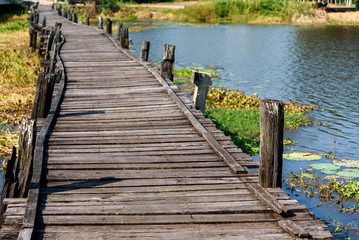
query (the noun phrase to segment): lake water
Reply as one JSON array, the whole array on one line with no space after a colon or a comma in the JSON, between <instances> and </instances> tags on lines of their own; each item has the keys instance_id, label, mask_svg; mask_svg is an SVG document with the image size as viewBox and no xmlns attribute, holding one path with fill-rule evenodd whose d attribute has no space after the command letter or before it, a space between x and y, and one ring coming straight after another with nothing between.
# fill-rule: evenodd
<instances>
[{"instance_id":1,"label":"lake water","mask_svg":"<svg viewBox=\"0 0 359 240\"><path fill-rule=\"evenodd\" d=\"M142 40L151 42L149 61L159 63L162 57L163 44L171 44L176 45L175 59L175 67L181 69L197 66L219 70L219 81L214 82L215 87L220 85L233 89L243 91L247 94L257 93L260 98L278 99L285 101L295 101L302 104L315 105L321 110L309 113L314 119L318 120L323 124L303 127L297 132L285 132L285 138L297 141L298 145L294 147L299 151L306 151L316 153L325 153L331 151L337 159L347 159L359 160L359 27L345 26L288 26L284 25L274 26L248 25L218 25L211 27L185 26L178 26L174 25L131 34L135 54L139 55ZM319 218L331 221L335 218L347 224L358 220L358 214L347 216L341 213L336 213L333 207L324 205L316 207L320 200L308 200L302 196L292 196L299 200L301 204L306 204ZM297 162L284 160L283 173L287 174L291 172L300 173L300 169L307 169L312 162L305 161ZM359 239L359 235L349 233L353 239ZM330 160L323 158L319 162L330 162ZM258 157L254 157L254 161L258 161Z\"/></svg>"}]
</instances>

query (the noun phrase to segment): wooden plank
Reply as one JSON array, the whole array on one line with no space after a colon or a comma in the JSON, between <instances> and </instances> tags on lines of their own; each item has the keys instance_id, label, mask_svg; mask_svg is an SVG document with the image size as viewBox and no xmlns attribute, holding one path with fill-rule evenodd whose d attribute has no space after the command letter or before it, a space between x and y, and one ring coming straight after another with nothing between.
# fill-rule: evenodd
<instances>
[{"instance_id":1,"label":"wooden plank","mask_svg":"<svg viewBox=\"0 0 359 240\"><path fill-rule=\"evenodd\" d=\"M310 236L311 235L302 228L296 224L291 220L282 220L278 222L278 225L281 227L285 230L291 233L295 236L297 236L301 238L309 238Z\"/></svg>"},{"instance_id":2,"label":"wooden plank","mask_svg":"<svg viewBox=\"0 0 359 240\"><path fill-rule=\"evenodd\" d=\"M132 205L128 203L124 205L105 205L95 206L89 205L85 206L81 205L77 206L53 206L46 204L46 206L37 208L42 212L42 216L51 215L57 215L64 216L69 215L73 216L82 215L89 215L93 216L100 215L134 215L175 214L184 214L188 215L195 214L210 214L221 213L221 214L228 213L228 214L262 213L271 212L258 201L244 201L242 202L211 202L199 203L201 202L194 203L160 204Z\"/></svg>"},{"instance_id":3,"label":"wooden plank","mask_svg":"<svg viewBox=\"0 0 359 240\"><path fill-rule=\"evenodd\" d=\"M98 225L117 225L126 224L124 225L133 224L169 224L202 223L246 223L253 222L251 223L264 222L276 222L277 220L273 218L271 213L256 214L254 213L249 213L247 214L198 214L188 215L154 215L142 216L114 215L110 216L100 215L88 217L88 215L70 216L72 215L66 216L44 215L40 220L40 224L55 225L73 225L77 224Z\"/></svg>"},{"instance_id":4,"label":"wooden plank","mask_svg":"<svg viewBox=\"0 0 359 240\"><path fill-rule=\"evenodd\" d=\"M271 208L277 213L281 215L285 215L288 211L288 209L282 204L278 201L268 192L262 187L258 184L249 184L249 189L254 192L256 196L260 199L267 205Z\"/></svg>"}]
</instances>

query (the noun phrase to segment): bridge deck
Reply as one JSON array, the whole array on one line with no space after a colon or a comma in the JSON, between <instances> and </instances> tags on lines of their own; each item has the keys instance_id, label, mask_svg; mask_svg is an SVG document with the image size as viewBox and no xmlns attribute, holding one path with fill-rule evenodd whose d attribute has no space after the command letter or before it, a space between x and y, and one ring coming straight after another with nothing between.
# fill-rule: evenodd
<instances>
[{"instance_id":1,"label":"bridge deck","mask_svg":"<svg viewBox=\"0 0 359 240\"><path fill-rule=\"evenodd\" d=\"M179 107L182 103L170 96L161 81L144 66L114 45L104 34L91 28L76 25L50 11L41 13L47 17L48 25L61 20L66 41L61 50L61 55L67 72L67 85L60 111L57 115L56 123L49 135L45 156L35 230L35 239L240 239L296 239L280 227L277 221L285 219L263 203L248 189L248 183L257 183L258 171L249 170L248 173L235 174L192 123L187 114ZM331 239L323 224L311 218L306 207L291 199L281 189L267 189L271 194L294 213L290 218L316 238ZM195 110L190 110L198 123L208 131L228 153L246 169L256 165L208 120ZM186 97L170 83L165 83L186 103Z\"/></svg>"}]
</instances>

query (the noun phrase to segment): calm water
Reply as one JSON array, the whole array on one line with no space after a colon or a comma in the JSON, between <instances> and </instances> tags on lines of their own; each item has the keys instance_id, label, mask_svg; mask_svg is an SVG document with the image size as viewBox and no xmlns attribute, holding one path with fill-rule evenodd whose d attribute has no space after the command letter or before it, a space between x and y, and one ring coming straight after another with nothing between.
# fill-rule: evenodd
<instances>
[{"instance_id":1,"label":"calm water","mask_svg":"<svg viewBox=\"0 0 359 240\"><path fill-rule=\"evenodd\" d=\"M305 127L296 132L286 132L284 137L298 142L297 150L318 153L324 153L332 150L338 159L345 158L359 160L359 27L297 26L259 26L237 25L220 25L212 27L193 27L173 26L169 28L153 29L142 32L130 34L134 44L135 54L139 55L142 40L150 41L151 45L149 61L159 63L162 57L162 47L164 43L176 45L176 68L184 68L196 66L211 67L220 71L219 76L222 80L215 82L215 86L222 85L232 89L237 89L248 94L257 93L260 98L266 98L279 99L285 101L294 101L304 104L314 105L323 110L309 113L324 124ZM329 220L335 218L342 220L346 224L358 220L358 214L348 216L335 212L331 206L315 207L320 202L316 200L308 200L304 197L294 196L303 204L307 205L320 218ZM313 162L293 162L284 160L284 173L297 172L308 167ZM349 235L355 239L359 239L359 235ZM331 162L323 158L320 162ZM258 156L253 158L258 162Z\"/></svg>"}]
</instances>

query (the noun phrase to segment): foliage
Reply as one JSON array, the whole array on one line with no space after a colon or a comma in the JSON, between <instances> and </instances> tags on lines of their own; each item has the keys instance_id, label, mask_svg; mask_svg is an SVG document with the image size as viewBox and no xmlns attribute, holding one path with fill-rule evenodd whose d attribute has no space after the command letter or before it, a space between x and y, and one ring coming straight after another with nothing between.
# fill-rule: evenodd
<instances>
[{"instance_id":1,"label":"foliage","mask_svg":"<svg viewBox=\"0 0 359 240\"><path fill-rule=\"evenodd\" d=\"M286 187L292 191L296 190L298 192L304 195L309 198L317 197L322 201L333 201L338 207L337 211L351 214L357 212L359 209L359 181L348 181L350 182L338 181L335 177L327 178L321 178L316 174L310 174L310 178L305 172L300 174L291 173L285 181ZM351 206L344 206L346 205L353 205ZM349 204L354 202L354 204Z\"/></svg>"},{"instance_id":2,"label":"foliage","mask_svg":"<svg viewBox=\"0 0 359 240\"><path fill-rule=\"evenodd\" d=\"M241 148L245 152L249 154L254 155L258 153L260 131L259 128L259 112L260 100L257 95L250 96L236 90L230 90L220 86L219 88L211 88L208 93L207 102L208 107L205 112L205 116L211 119L225 134L230 136L235 144ZM305 112L316 108L313 106L309 106L301 105L293 102L291 103L285 103L284 107L285 111L284 121L285 123L284 130L297 130L302 125L309 125L310 123L309 119L305 116Z\"/></svg>"},{"instance_id":3,"label":"foliage","mask_svg":"<svg viewBox=\"0 0 359 240\"><path fill-rule=\"evenodd\" d=\"M229 109L242 108L246 109L253 108L259 108L260 104L260 100L257 95L248 96L243 93L245 92L240 92L237 90L231 90L221 86L217 88L211 88L208 95L207 102L210 108L224 108ZM295 114L300 113L305 113L309 111L315 110L316 108L315 106L301 105L294 102L289 103L284 103L284 107L285 113ZM288 121L291 122L293 121Z\"/></svg>"},{"instance_id":4,"label":"foliage","mask_svg":"<svg viewBox=\"0 0 359 240\"><path fill-rule=\"evenodd\" d=\"M6 130L1 130L0 145L0 158L3 158L11 153L11 148L17 141L18 135L13 128L20 123L21 119L28 117L28 113L32 105L37 75L40 70L40 60L37 53L33 53L28 47L29 37L28 30L23 26L27 26L26 15L14 16L9 18L7 23L0 23L0 48L0 126L6 126Z\"/></svg>"},{"instance_id":5,"label":"foliage","mask_svg":"<svg viewBox=\"0 0 359 240\"><path fill-rule=\"evenodd\" d=\"M99 0L99 4L102 5L102 12L107 13L116 12L120 10L122 6L121 2L116 0Z\"/></svg>"},{"instance_id":6,"label":"foliage","mask_svg":"<svg viewBox=\"0 0 359 240\"><path fill-rule=\"evenodd\" d=\"M261 16L269 17L278 18L280 22L291 22L293 17L303 15L312 15L314 10L312 3L298 2L287 1L277 0L253 0L249 1L243 0L235 0L233 1L218 1L214 2L214 8L215 18L219 20L231 21L238 22L248 22L252 21Z\"/></svg>"},{"instance_id":7,"label":"foliage","mask_svg":"<svg viewBox=\"0 0 359 240\"><path fill-rule=\"evenodd\" d=\"M27 28L28 28L29 24L27 21L19 20L14 20L16 21L2 23L0 26L0 33L3 33L11 31L16 31L23 30Z\"/></svg>"},{"instance_id":8,"label":"foliage","mask_svg":"<svg viewBox=\"0 0 359 240\"><path fill-rule=\"evenodd\" d=\"M259 112L254 109L233 109L229 110L222 108L220 109L207 109L204 114L204 115L212 120L216 125L220 129L227 135L231 137L232 141L238 146L245 152L249 154L254 155L259 152Z\"/></svg>"},{"instance_id":9,"label":"foliage","mask_svg":"<svg viewBox=\"0 0 359 240\"><path fill-rule=\"evenodd\" d=\"M195 5L192 5L188 6L184 9L184 13L192 20L194 20L200 22L210 22L214 15L214 6L212 2L207 2L203 3L199 3Z\"/></svg>"}]
</instances>

